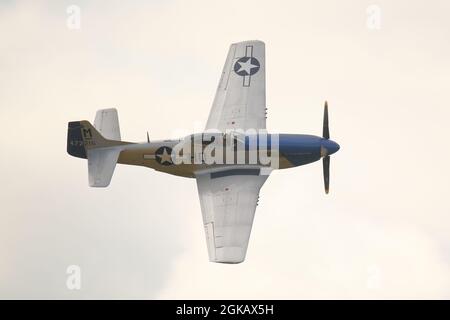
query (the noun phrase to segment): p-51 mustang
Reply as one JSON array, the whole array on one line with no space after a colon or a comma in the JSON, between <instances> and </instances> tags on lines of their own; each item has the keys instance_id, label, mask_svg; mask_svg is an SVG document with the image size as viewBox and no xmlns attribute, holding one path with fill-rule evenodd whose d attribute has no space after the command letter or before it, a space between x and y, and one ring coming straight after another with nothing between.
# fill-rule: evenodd
<instances>
[{"instance_id":1,"label":"p-51 mustang","mask_svg":"<svg viewBox=\"0 0 450 320\"><path fill-rule=\"evenodd\" d=\"M339 145L330 139L328 124L328 107L325 101L322 137L299 134L269 134L265 132L266 122L265 44L259 40L231 44L210 114L204 132L174 140L152 141L147 136L147 143L133 143L121 141L117 109L105 109L97 111L93 127L88 121L68 122L68 133L67 150L70 155L88 160L89 186L94 187L106 187L110 183L116 163L143 166L174 175L195 178L197 182L210 261L222 263L241 263L245 258L255 212L258 201L260 189L272 170L290 168L311 163L322 158L325 189L327 194L329 189L329 177L330 155L339 150Z\"/></svg>"}]
</instances>

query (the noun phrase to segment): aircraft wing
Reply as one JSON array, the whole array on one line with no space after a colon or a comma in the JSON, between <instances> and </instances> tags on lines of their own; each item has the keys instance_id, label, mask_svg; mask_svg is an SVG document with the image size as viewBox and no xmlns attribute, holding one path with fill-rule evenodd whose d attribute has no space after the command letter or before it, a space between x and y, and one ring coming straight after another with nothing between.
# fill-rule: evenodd
<instances>
[{"instance_id":1,"label":"aircraft wing","mask_svg":"<svg viewBox=\"0 0 450 320\"><path fill-rule=\"evenodd\" d=\"M210 171L201 173L196 175L199 194L209 256L210 261L224 263L238 263L244 261L251 231L254 215L258 200L260 189L269 175L260 175L260 168L238 168L234 167L217 171Z\"/></svg>"},{"instance_id":2,"label":"aircraft wing","mask_svg":"<svg viewBox=\"0 0 450 320\"><path fill-rule=\"evenodd\" d=\"M206 129L217 129L223 132L227 129L266 129L266 95L265 72L265 44L260 41L246 41L231 45L228 54L223 70L210 114L207 122Z\"/></svg>"}]
</instances>

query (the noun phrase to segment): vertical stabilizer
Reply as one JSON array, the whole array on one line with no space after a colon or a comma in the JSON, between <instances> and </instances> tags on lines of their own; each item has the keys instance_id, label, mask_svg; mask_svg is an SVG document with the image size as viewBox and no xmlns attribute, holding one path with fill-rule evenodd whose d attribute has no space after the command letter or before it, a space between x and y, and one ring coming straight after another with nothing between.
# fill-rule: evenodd
<instances>
[{"instance_id":1,"label":"vertical stabilizer","mask_svg":"<svg viewBox=\"0 0 450 320\"><path fill-rule=\"evenodd\" d=\"M120 141L120 133L117 113L117 109L104 109L97 112L93 127L90 122L84 120L80 121L69 122L68 126L67 147L67 152L71 155L76 157L88 159L89 186L94 187L105 187L109 185L117 162L120 154L124 147L131 143Z\"/></svg>"}]
</instances>

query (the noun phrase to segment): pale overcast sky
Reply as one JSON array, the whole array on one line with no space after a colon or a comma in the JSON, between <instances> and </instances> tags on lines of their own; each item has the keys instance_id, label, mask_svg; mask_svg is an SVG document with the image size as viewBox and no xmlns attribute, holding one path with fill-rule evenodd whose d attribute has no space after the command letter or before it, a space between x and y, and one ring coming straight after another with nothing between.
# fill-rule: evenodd
<instances>
[{"instance_id":1,"label":"pale overcast sky","mask_svg":"<svg viewBox=\"0 0 450 320\"><path fill-rule=\"evenodd\" d=\"M450 298L450 205L448 200L450 151L448 146L450 109L450 1L440 1L205 1L0 1L0 118L2 122L0 169L0 298L179 298ZM273 173L262 188L246 261L236 266L209 263L195 180L171 176L140 167L118 166L109 189L88 188L87 163L66 154L66 123L72 120L93 120L97 108L117 107L124 141L145 141L147 129L152 139L166 138L201 130L205 125L229 45L234 42L259 38L266 43L268 126L270 132L321 134L323 100L329 100L331 136L342 148L331 160L331 194L324 195L321 163ZM81 269L81 290L66 289L66 267L77 264ZM80 30L69 29L67 24L69 4L81 8ZM369 17L373 3L381 10L380 29Z\"/></svg>"}]
</instances>

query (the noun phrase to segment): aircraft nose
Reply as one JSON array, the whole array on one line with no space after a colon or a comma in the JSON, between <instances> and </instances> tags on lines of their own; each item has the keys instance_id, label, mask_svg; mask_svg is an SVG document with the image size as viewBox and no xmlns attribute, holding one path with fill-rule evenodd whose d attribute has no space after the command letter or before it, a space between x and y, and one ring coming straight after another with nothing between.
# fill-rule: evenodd
<instances>
[{"instance_id":1,"label":"aircraft nose","mask_svg":"<svg viewBox=\"0 0 450 320\"><path fill-rule=\"evenodd\" d=\"M322 142L322 147L326 150L326 154L329 155L333 154L339 150L340 148L339 144L331 140L327 139L323 139Z\"/></svg>"}]
</instances>

